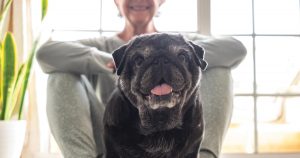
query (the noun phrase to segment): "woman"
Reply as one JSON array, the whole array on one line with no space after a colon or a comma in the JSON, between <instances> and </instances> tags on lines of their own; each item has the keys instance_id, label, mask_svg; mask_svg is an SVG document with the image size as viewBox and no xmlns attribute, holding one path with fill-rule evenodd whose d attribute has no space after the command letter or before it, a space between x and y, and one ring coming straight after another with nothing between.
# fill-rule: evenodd
<instances>
[{"instance_id":1,"label":"woman","mask_svg":"<svg viewBox=\"0 0 300 158\"><path fill-rule=\"evenodd\" d=\"M47 107L47 112L51 130L65 158L72 157L101 157L103 154L103 146L101 136L101 118L105 104L115 85L116 77L113 73L114 65L110 53L137 35L148 33L158 32L154 24L153 19L159 8L166 0L115 0L115 3L123 18L125 18L125 25L122 31L111 37L102 37L71 42L65 42L49 41L41 47L37 54L38 61L44 72L49 73ZM208 67L207 76L210 69L221 67L233 68L241 62L246 53L244 46L238 41L232 38L218 38L206 37L194 34L184 35L189 39L205 48L206 52L205 58L208 63ZM220 150L224 133L225 133L231 117L232 106L225 106L221 107L217 104L205 107L209 113L205 115L205 120L209 127L205 131L206 135L200 152L201 158L211 158L218 157ZM85 74L89 79L87 80L79 74Z\"/></svg>"}]
</instances>

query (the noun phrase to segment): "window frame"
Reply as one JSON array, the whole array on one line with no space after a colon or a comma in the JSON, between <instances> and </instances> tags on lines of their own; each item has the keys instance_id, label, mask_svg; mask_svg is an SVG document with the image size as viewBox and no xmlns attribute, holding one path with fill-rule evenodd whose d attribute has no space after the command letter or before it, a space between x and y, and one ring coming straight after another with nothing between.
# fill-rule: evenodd
<instances>
[{"instance_id":1,"label":"window frame","mask_svg":"<svg viewBox=\"0 0 300 158\"><path fill-rule=\"evenodd\" d=\"M252 5L251 7L252 17L251 21L252 25L252 34L219 34L225 36L229 36L252 37L252 51L253 57L252 55L253 65L253 93L235 93L234 96L237 97L252 97L254 100L254 106L253 110L254 114L253 124L254 128L253 127L254 143L254 149L253 153L238 153L240 154L232 153L228 153L222 154L224 158L251 158L259 158L261 157L266 158L289 157L287 158L300 157L300 152L296 153L274 153L270 154L262 153L258 151L258 123L257 112L258 114L257 105L257 98L262 97L281 97L285 98L292 97L299 97L300 93L291 93L287 92L283 93L259 93L257 90L257 81L256 48L256 37L271 37L275 36L280 37L300 37L300 33L298 34L266 34L256 33L255 26L255 4L254 6L256 0L251 0ZM199 33L202 33L203 27L205 31L210 33L211 27L211 18L210 14L211 10L210 1L212 0L198 0L198 10L204 9L207 12L203 13L199 11L198 15L198 21ZM202 30L201 28L202 25Z\"/></svg>"}]
</instances>

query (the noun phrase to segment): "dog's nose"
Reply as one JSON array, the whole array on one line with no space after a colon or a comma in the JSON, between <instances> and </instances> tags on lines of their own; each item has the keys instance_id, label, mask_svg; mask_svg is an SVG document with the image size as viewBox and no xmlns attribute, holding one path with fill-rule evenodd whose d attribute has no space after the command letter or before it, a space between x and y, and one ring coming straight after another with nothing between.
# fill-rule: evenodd
<instances>
[{"instance_id":1,"label":"dog's nose","mask_svg":"<svg viewBox=\"0 0 300 158\"><path fill-rule=\"evenodd\" d=\"M168 59L165 57L162 57L154 59L153 64L168 64L169 63L169 59Z\"/></svg>"}]
</instances>

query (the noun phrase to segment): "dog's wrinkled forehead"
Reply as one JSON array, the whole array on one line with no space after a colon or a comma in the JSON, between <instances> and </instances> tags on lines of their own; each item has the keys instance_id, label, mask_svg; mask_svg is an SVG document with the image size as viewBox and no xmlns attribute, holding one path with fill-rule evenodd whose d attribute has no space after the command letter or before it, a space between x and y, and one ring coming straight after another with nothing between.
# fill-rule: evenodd
<instances>
[{"instance_id":1,"label":"dog's wrinkled forehead","mask_svg":"<svg viewBox=\"0 0 300 158\"><path fill-rule=\"evenodd\" d=\"M127 44L122 46L113 52L113 56L115 64L117 71L117 75L120 75L123 69L128 58L130 58L136 53L145 57L151 56L153 54L163 53L176 54L180 52L191 52L195 56L194 60L201 68L203 71L206 67L207 63L203 60L204 54L204 50L199 46L190 41L186 40L182 35L178 34L155 33L153 34L149 34L141 35L136 37Z\"/></svg>"},{"instance_id":2,"label":"dog's wrinkled forehead","mask_svg":"<svg viewBox=\"0 0 300 158\"><path fill-rule=\"evenodd\" d=\"M141 50L145 53L147 53L144 55L150 55L149 53L154 50L165 50L174 52L178 50L178 49L182 49L184 48L189 49L188 45L185 39L180 35L159 34L149 35L144 35L136 37L132 42L130 46L127 51L137 50Z\"/></svg>"}]
</instances>

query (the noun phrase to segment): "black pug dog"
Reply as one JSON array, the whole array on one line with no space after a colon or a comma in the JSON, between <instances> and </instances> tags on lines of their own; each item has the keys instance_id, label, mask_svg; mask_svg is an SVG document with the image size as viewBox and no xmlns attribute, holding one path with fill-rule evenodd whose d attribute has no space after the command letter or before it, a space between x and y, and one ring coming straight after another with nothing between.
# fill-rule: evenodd
<instances>
[{"instance_id":1,"label":"black pug dog","mask_svg":"<svg viewBox=\"0 0 300 158\"><path fill-rule=\"evenodd\" d=\"M205 52L200 46L196 45L191 42L184 39L182 35L176 34L155 33L155 34L142 35L135 38L125 45L116 50L113 54L117 72L119 76L117 87L110 98L104 114L104 138L107 158L196 158L202 140L204 127L202 111L202 107L199 90L200 86L201 71L205 69L207 65L203 58Z\"/></svg>"}]
</instances>

